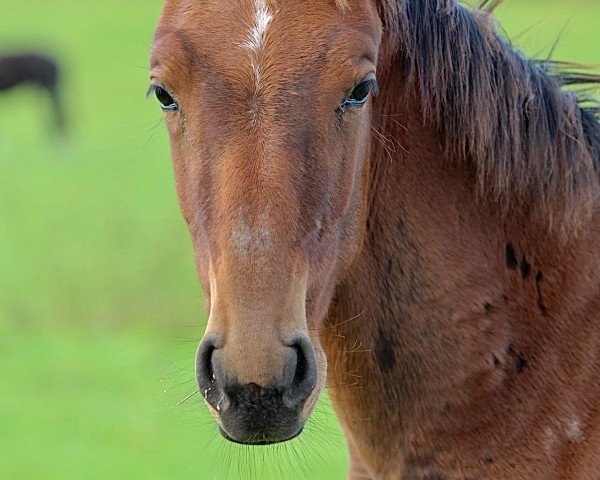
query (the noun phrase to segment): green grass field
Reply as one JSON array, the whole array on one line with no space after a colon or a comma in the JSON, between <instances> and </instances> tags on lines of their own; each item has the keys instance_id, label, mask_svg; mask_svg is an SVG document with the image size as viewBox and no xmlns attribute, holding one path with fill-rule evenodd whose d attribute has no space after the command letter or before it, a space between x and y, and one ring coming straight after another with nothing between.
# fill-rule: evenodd
<instances>
[{"instance_id":1,"label":"green grass field","mask_svg":"<svg viewBox=\"0 0 600 480\"><path fill-rule=\"evenodd\" d=\"M201 294L195 278L187 232L176 205L166 136L157 104L144 98L148 74L146 66L152 29L160 8L160 0L29 0L22 2L0 0L0 51L34 46L58 55L65 65L64 99L70 118L70 137L63 142L53 137L47 128L51 116L44 97L33 89L23 88L1 96L0 127L0 375L3 392L0 396L0 479L190 478L207 479L344 479L347 464L343 439L328 405L322 404L301 438L279 447L252 449L225 444L196 395L181 403L193 390L193 356L205 322ZM600 4L595 0L507 0L498 12L506 30L525 51L543 57L563 30L555 58L600 64Z\"/></svg>"}]
</instances>

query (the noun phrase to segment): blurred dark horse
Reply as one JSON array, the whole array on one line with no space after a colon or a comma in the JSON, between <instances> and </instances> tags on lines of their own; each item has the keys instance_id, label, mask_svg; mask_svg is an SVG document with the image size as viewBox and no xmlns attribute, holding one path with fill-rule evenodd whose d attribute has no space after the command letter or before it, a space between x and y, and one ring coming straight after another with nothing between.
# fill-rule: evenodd
<instances>
[{"instance_id":1,"label":"blurred dark horse","mask_svg":"<svg viewBox=\"0 0 600 480\"><path fill-rule=\"evenodd\" d=\"M56 61L46 56L31 53L26 54L0 55L0 91L4 91L20 85L26 84L35 85L47 91L50 97L54 114L54 119L57 130L64 134L65 128L65 116L59 93L60 77L60 70Z\"/></svg>"}]
</instances>

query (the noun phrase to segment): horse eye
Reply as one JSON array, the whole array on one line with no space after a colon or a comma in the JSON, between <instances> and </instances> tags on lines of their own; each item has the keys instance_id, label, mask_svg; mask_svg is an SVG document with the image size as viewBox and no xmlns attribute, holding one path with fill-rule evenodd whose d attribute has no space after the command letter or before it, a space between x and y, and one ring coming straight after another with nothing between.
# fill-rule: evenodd
<instances>
[{"instance_id":1,"label":"horse eye","mask_svg":"<svg viewBox=\"0 0 600 480\"><path fill-rule=\"evenodd\" d=\"M358 107L363 106L366 102L370 93L376 88L375 80L367 80L362 82L355 86L351 93L344 99L343 103L343 107Z\"/></svg>"},{"instance_id":2,"label":"horse eye","mask_svg":"<svg viewBox=\"0 0 600 480\"><path fill-rule=\"evenodd\" d=\"M364 102L368 96L370 92L370 85L366 82L362 82L354 88L349 98L351 100L358 102Z\"/></svg>"},{"instance_id":3,"label":"horse eye","mask_svg":"<svg viewBox=\"0 0 600 480\"><path fill-rule=\"evenodd\" d=\"M162 87L156 86L154 90L155 90L155 95L160 103L163 110L169 112L176 111L180 108L171 95Z\"/></svg>"}]
</instances>

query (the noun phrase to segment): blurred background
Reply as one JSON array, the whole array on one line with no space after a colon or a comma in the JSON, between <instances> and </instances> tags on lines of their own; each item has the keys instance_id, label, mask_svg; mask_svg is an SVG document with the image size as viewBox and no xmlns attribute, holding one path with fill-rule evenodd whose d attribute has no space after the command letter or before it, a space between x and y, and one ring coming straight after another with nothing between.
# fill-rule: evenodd
<instances>
[{"instance_id":1,"label":"blurred background","mask_svg":"<svg viewBox=\"0 0 600 480\"><path fill-rule=\"evenodd\" d=\"M148 54L153 30L161 5L161 0L0 0L0 53L37 51L56 57L62 71L59 100L66 113L66 134L55 130L52 105L45 90L26 85L0 94L0 479L142 478L257 479L345 479L347 464L344 440L326 401L320 405L305 434L293 442L276 447L252 449L228 444L221 439L195 391L193 365L194 353L205 324L202 297L195 276L189 238L176 203L167 140L160 111L154 99L146 100ZM518 46L537 57L545 57L562 33L553 58L600 65L600 3L596 0L507 0L497 12L504 28Z\"/></svg>"}]
</instances>

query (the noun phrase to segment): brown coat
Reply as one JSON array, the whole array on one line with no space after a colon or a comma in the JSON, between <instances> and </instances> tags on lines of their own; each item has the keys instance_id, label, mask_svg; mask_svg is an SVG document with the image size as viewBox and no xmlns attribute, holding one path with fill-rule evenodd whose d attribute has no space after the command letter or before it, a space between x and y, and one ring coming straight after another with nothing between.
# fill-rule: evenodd
<instances>
[{"instance_id":1,"label":"brown coat","mask_svg":"<svg viewBox=\"0 0 600 480\"><path fill-rule=\"evenodd\" d=\"M205 289L211 319L196 362L199 387L226 438L243 443L274 443L299 434L327 379L331 398L349 443L352 479L393 480L397 479L592 480L600 479L600 181L600 125L592 110L582 108L574 94L561 91L561 84L597 82L594 76L552 71L556 67L525 59L495 32L487 11L470 11L451 0L365 0L335 1L166 0L155 38L152 60L152 86L166 109L180 206L192 232L199 277Z\"/></svg>"}]
</instances>

